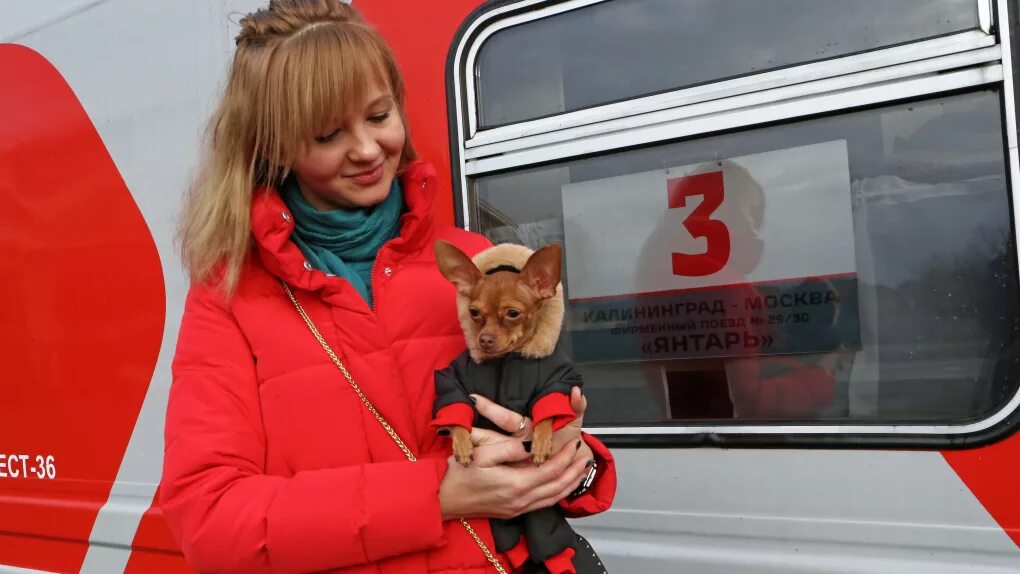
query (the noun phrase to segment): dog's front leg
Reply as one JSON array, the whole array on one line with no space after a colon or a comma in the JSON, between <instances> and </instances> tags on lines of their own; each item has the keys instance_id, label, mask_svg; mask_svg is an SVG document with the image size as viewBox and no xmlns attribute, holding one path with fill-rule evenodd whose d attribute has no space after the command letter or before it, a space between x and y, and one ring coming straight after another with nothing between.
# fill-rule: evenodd
<instances>
[{"instance_id":1,"label":"dog's front leg","mask_svg":"<svg viewBox=\"0 0 1020 574\"><path fill-rule=\"evenodd\" d=\"M455 425L450 427L452 438L453 453L456 460L465 467L471 463L473 452L473 444L470 437L470 431L464 427Z\"/></svg>"},{"instance_id":2,"label":"dog's front leg","mask_svg":"<svg viewBox=\"0 0 1020 574\"><path fill-rule=\"evenodd\" d=\"M533 461L535 465L541 465L551 456L553 444L552 438L553 432L552 426L553 418L547 418L535 424L532 435L532 449Z\"/></svg>"}]
</instances>

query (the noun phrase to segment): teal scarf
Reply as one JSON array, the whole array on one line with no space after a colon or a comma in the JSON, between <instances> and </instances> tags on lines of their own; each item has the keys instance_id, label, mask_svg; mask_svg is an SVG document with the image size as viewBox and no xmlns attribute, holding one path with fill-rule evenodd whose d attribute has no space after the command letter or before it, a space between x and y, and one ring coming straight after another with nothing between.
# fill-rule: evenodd
<instances>
[{"instance_id":1,"label":"teal scarf","mask_svg":"<svg viewBox=\"0 0 1020 574\"><path fill-rule=\"evenodd\" d=\"M394 178L390 193L382 203L366 209L318 211L302 196L296 178L290 177L281 188L282 199L292 212L295 225L291 238L315 269L346 279L354 286L368 304L372 308L371 279L372 268L378 252L383 244L399 235L401 214L404 206L403 193L398 178Z\"/></svg>"}]
</instances>

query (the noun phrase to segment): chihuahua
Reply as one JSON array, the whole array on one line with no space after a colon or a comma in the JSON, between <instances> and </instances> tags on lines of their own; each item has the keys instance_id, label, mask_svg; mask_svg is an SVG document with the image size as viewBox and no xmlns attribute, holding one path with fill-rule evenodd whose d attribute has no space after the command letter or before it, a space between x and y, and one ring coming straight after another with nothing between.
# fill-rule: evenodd
<instances>
[{"instance_id":1,"label":"chihuahua","mask_svg":"<svg viewBox=\"0 0 1020 574\"><path fill-rule=\"evenodd\" d=\"M462 327L467 341L469 361L464 357L437 375L437 416L434 425L448 429L452 436L454 457L464 466L470 463L473 449L468 418L474 419L474 413L465 409L469 393L480 394L521 414L533 417L531 458L536 465L543 463L552 453L552 433L573 419L574 414L568 402L571 386L580 385L580 378L556 347L563 318L562 292L560 282L562 249L558 244L548 245L532 253L522 246L505 244L485 250L474 261L451 244L439 240L435 246L437 263L442 274L456 287Z\"/></svg>"},{"instance_id":2,"label":"chihuahua","mask_svg":"<svg viewBox=\"0 0 1020 574\"><path fill-rule=\"evenodd\" d=\"M434 246L439 270L456 288L458 312L468 349L445 369L437 371L433 427L450 432L455 459L465 466L471 463L473 447L470 437L472 424L499 431L490 421L476 414L469 395L479 394L521 415L520 432L525 430L525 416L530 416L533 422L531 453L534 464L542 464L553 452L553 432L576 418L569 399L572 387L582 385L581 378L558 345L565 309L560 283L562 248L554 243L533 252L524 246L509 244L496 245L471 258L450 244L440 241ZM555 507L541 508L508 520L490 519L496 550L505 554L515 567L526 571L587 574L606 571L591 546L573 531L560 510Z\"/></svg>"}]
</instances>

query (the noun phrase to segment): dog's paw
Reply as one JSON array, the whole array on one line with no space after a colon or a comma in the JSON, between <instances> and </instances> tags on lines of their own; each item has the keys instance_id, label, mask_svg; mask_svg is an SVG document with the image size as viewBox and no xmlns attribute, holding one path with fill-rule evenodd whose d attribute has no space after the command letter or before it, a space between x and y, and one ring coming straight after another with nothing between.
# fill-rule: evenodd
<instances>
[{"instance_id":1,"label":"dog's paw","mask_svg":"<svg viewBox=\"0 0 1020 574\"><path fill-rule=\"evenodd\" d=\"M466 445L454 443L453 450L454 457L457 462L464 466L469 466L473 459L473 446L469 443Z\"/></svg>"},{"instance_id":2,"label":"dog's paw","mask_svg":"<svg viewBox=\"0 0 1020 574\"><path fill-rule=\"evenodd\" d=\"M453 427L452 448L455 460L466 467L473 461L473 444L470 439L470 432L462 427Z\"/></svg>"},{"instance_id":3,"label":"dog's paw","mask_svg":"<svg viewBox=\"0 0 1020 574\"><path fill-rule=\"evenodd\" d=\"M462 466L467 467L472 463L473 457L471 451L466 453L455 453L455 458Z\"/></svg>"},{"instance_id":4,"label":"dog's paw","mask_svg":"<svg viewBox=\"0 0 1020 574\"><path fill-rule=\"evenodd\" d=\"M553 438L552 419L544 419L534 425L532 436L532 457L533 461L536 466L545 462L553 454Z\"/></svg>"},{"instance_id":5,"label":"dog's paw","mask_svg":"<svg viewBox=\"0 0 1020 574\"><path fill-rule=\"evenodd\" d=\"M532 445L532 460L536 466L540 465L546 461L552 454L552 442L551 436L546 440L542 440L534 439Z\"/></svg>"}]
</instances>

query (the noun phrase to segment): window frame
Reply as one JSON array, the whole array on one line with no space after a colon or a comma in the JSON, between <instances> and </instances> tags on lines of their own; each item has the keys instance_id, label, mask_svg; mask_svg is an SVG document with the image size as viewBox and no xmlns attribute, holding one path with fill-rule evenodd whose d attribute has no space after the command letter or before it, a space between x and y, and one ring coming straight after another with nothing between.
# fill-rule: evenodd
<instances>
[{"instance_id":1,"label":"window frame","mask_svg":"<svg viewBox=\"0 0 1020 574\"><path fill-rule=\"evenodd\" d=\"M699 96L702 89L718 87L737 94L761 90L768 86L792 85L827 75L839 75L847 73L838 66L833 70L833 63L843 62L850 68L861 65L858 60L879 60L871 66L866 65L863 69L919 60L953 52L939 45L965 43L969 36L991 36L992 22L990 15L992 0L971 0L978 4L978 28L913 41L898 43L846 55L807 61L697 84L584 108L486 128L483 143L490 141L503 141L541 130L545 124L561 125L565 123L573 125L579 120L598 121L607 117L620 117L621 112L629 116L683 104L670 100L675 94ZM477 38L471 43L466 56L466 67L470 70L477 70L478 56L482 47L490 37L505 29L606 2L608 0L565 0L558 2L532 0L532 4L541 4L530 11L511 15L503 19L498 18L489 26L480 29ZM467 129L473 140L482 129L478 124L477 81L476 74L467 74L464 79L467 98ZM620 110L608 108L614 103L630 103L635 101L643 103L638 109L630 112L625 105ZM605 110L605 114L596 114L593 119L579 113L588 110ZM521 2L520 7L528 7L529 3ZM790 72L803 72L795 76Z\"/></svg>"},{"instance_id":2,"label":"window frame","mask_svg":"<svg viewBox=\"0 0 1020 574\"><path fill-rule=\"evenodd\" d=\"M977 0L979 28L952 34L631 99L485 129L478 128L475 85L477 54L486 38L507 27L612 0L504 0L484 3L465 20L453 41L447 61L448 102L455 213L458 225L471 230L469 178L582 157L808 118L997 85L1001 87L1007 183L1015 240L1020 247L1020 198L1013 182L1020 181L1013 60L1018 52L1012 41L1017 27L1010 10L1020 10L1020 0ZM994 442L1014 433L1020 425L1020 386L1009 400L989 417L951 424L845 421L839 422L755 421L644 423L590 426L586 430L615 446L863 447L884 448L968 448Z\"/></svg>"}]
</instances>

